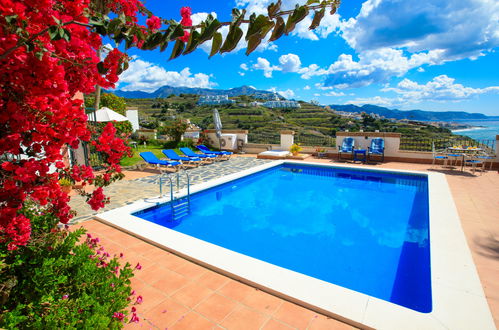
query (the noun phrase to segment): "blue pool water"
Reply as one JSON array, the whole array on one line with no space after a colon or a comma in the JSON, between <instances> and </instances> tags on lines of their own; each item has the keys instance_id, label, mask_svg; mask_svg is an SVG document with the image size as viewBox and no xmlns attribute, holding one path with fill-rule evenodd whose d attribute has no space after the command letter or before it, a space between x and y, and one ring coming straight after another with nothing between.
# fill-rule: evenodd
<instances>
[{"instance_id":1,"label":"blue pool water","mask_svg":"<svg viewBox=\"0 0 499 330\"><path fill-rule=\"evenodd\" d=\"M191 196L191 214L177 222L172 222L169 203L133 214L144 219L225 248L322 280L379 298L424 313L432 310L431 295L428 199L427 177L423 176L311 166L286 164L195 194Z\"/></svg>"}]
</instances>

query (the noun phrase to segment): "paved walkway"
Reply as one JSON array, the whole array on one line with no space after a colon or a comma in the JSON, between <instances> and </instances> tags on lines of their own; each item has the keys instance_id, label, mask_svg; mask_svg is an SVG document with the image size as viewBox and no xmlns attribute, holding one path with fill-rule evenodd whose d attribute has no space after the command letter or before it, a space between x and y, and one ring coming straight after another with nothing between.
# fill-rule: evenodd
<instances>
[{"instance_id":1,"label":"paved walkway","mask_svg":"<svg viewBox=\"0 0 499 330\"><path fill-rule=\"evenodd\" d=\"M137 200L154 197L159 195L159 179L161 175L158 171L152 171L153 175L143 176L144 172L134 173L129 171L125 174L129 177L139 177L135 179L118 181L109 186L104 188L105 195L110 197L110 204L97 212L91 210L84 197L77 195L71 196L70 207L77 212L77 216L71 221L72 225L87 220L92 219L93 215L123 206ZM191 184L196 184L234 173L269 162L268 160L263 160L252 157L233 157L227 161L221 161L185 170L189 174ZM184 187L187 183L187 179L185 175L180 175L180 188ZM163 192L168 194L169 190L169 186L165 184ZM175 176L175 172L169 175ZM176 184L176 178L173 183ZM180 173L184 172L181 169Z\"/></svg>"},{"instance_id":2,"label":"paved walkway","mask_svg":"<svg viewBox=\"0 0 499 330\"><path fill-rule=\"evenodd\" d=\"M132 281L134 287L144 298L144 303L140 306L139 313L143 321L138 324L126 326L131 328L208 329L218 328L233 329L347 329L352 327L273 296L214 272L142 241L132 236L93 220L82 223L85 228L101 237L107 250L113 253L124 252L127 259L132 264L141 263L144 267ZM476 176L466 172L431 169L429 165L406 163L385 163L376 165L356 165L360 166L427 171L438 171L445 174L460 216L462 225L469 245L490 307L497 327L499 327L499 216L499 176L497 172L491 171ZM127 186L127 196L122 198L122 203L135 199L158 195L157 185L151 183L157 181L157 176L130 181L129 186L124 182L116 183ZM246 163L250 167L258 164L261 160L245 157L238 157L229 161L243 167ZM216 165L224 167L224 164L215 164L190 171L202 172ZM332 160L319 160L310 157L306 160L331 164ZM145 195L145 184L152 188L149 196L137 197ZM115 190L118 195L120 188Z\"/></svg>"}]
</instances>

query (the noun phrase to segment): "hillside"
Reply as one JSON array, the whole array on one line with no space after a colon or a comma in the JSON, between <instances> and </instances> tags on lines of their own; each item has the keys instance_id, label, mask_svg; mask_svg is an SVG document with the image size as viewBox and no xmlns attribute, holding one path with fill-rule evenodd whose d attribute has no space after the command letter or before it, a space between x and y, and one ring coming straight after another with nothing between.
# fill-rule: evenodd
<instances>
[{"instance_id":1,"label":"hillside","mask_svg":"<svg viewBox=\"0 0 499 330\"><path fill-rule=\"evenodd\" d=\"M151 93L139 91L123 91L119 90L113 91L109 91L121 97L130 98L165 98L171 95L192 94L205 96L226 95L233 97L244 95L250 95L258 98L261 97L267 97L273 95L273 92L258 90L250 86L242 86L226 90L220 89L197 88L164 86Z\"/></svg>"},{"instance_id":2,"label":"hillside","mask_svg":"<svg viewBox=\"0 0 499 330\"><path fill-rule=\"evenodd\" d=\"M486 115L479 113L471 113L459 111L443 111L439 112L435 111L411 110L406 110L390 109L383 107L368 104L361 106L350 104L345 105L329 105L333 110L358 113L364 112L369 113L374 113L387 118L416 120L423 121L441 121L464 120L473 120L488 119Z\"/></svg>"},{"instance_id":3,"label":"hillside","mask_svg":"<svg viewBox=\"0 0 499 330\"><path fill-rule=\"evenodd\" d=\"M361 121L342 117L325 108L301 101L301 109L270 109L263 107L253 107L237 105L218 106L224 129L246 129L250 132L249 136L250 142L272 143L279 141L279 130L294 130L297 134L297 140L303 143L314 144L321 144L335 136L337 131L343 131L347 129L353 132L361 130L368 131L379 130L389 132L398 132L408 136L419 136L426 137L451 135L449 130L426 125L394 123L366 116ZM185 94L181 96L172 96L168 98L152 99L126 99L127 105L138 107L140 112L141 126L155 128L162 123L167 124L177 118L188 118L195 124L203 128L213 128L212 112L213 108L205 106L197 106L196 103L199 97L191 94ZM247 96L241 96L234 98L238 104L244 103L249 104L254 98Z\"/></svg>"}]
</instances>

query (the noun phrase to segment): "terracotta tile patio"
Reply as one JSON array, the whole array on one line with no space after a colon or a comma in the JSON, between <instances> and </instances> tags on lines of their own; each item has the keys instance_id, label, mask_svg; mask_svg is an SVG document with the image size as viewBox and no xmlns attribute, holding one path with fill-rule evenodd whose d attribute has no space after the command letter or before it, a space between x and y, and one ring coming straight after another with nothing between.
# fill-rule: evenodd
<instances>
[{"instance_id":1,"label":"terracotta tile patio","mask_svg":"<svg viewBox=\"0 0 499 330\"><path fill-rule=\"evenodd\" d=\"M164 329L347 329L352 327L219 274L144 242L139 239L94 220L81 223L89 232L98 236L109 253L124 253L124 259L134 265L139 261L143 270L137 271L132 283L134 288L144 299L138 310L141 323L128 325L127 328ZM495 170L473 176L466 172L444 170L453 195L470 248L491 310L497 327L499 327L499 176ZM431 166L423 164L392 163L366 166L375 167L428 171ZM331 160L317 159L311 157L306 160L331 164Z\"/></svg>"}]
</instances>

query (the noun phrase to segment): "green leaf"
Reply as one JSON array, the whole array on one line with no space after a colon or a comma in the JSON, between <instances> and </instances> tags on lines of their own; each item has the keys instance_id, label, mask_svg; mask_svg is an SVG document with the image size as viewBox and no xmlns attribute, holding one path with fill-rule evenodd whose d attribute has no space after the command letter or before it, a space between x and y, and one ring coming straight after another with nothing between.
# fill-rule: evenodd
<instances>
[{"instance_id":1,"label":"green leaf","mask_svg":"<svg viewBox=\"0 0 499 330\"><path fill-rule=\"evenodd\" d=\"M55 38L58 38L59 36L58 27L56 26L50 26L48 30L48 33L51 40L59 40Z\"/></svg>"},{"instance_id":2,"label":"green leaf","mask_svg":"<svg viewBox=\"0 0 499 330\"><path fill-rule=\"evenodd\" d=\"M155 32L150 38L149 36L151 49L153 49L157 47L163 40L163 34L160 32Z\"/></svg>"},{"instance_id":3,"label":"green leaf","mask_svg":"<svg viewBox=\"0 0 499 330\"><path fill-rule=\"evenodd\" d=\"M256 49L261 42L262 40L261 36L259 34L255 34L249 39L247 48L245 54L248 55Z\"/></svg>"},{"instance_id":4,"label":"green leaf","mask_svg":"<svg viewBox=\"0 0 499 330\"><path fill-rule=\"evenodd\" d=\"M232 10L232 20L231 27L234 26L239 26L244 18L246 12L247 11L243 9L242 11L236 8Z\"/></svg>"},{"instance_id":5,"label":"green leaf","mask_svg":"<svg viewBox=\"0 0 499 330\"><path fill-rule=\"evenodd\" d=\"M309 27L310 30L317 28L320 24L321 21L324 16L325 12L325 8L323 8L319 11L315 11L314 17L312 22L310 26Z\"/></svg>"},{"instance_id":6,"label":"green leaf","mask_svg":"<svg viewBox=\"0 0 499 330\"><path fill-rule=\"evenodd\" d=\"M202 43L208 40L212 39L213 36L216 31L220 28L221 24L217 19L215 19L211 20L211 23L208 23L209 20L207 18L205 27L202 29L200 37L199 43Z\"/></svg>"},{"instance_id":7,"label":"green leaf","mask_svg":"<svg viewBox=\"0 0 499 330\"><path fill-rule=\"evenodd\" d=\"M195 31L192 31L187 45L183 53L183 55L189 54L195 50L199 44L200 33L199 32L194 30Z\"/></svg>"},{"instance_id":8,"label":"green leaf","mask_svg":"<svg viewBox=\"0 0 499 330\"><path fill-rule=\"evenodd\" d=\"M278 2L274 4L275 3L271 3L267 8L268 14L268 16L272 18L277 14L280 9L282 2L281 4L281 0L278 0Z\"/></svg>"},{"instance_id":9,"label":"green leaf","mask_svg":"<svg viewBox=\"0 0 499 330\"><path fill-rule=\"evenodd\" d=\"M127 50L132 47L133 41L133 39L131 38L126 38L125 41L125 49Z\"/></svg>"},{"instance_id":10,"label":"green leaf","mask_svg":"<svg viewBox=\"0 0 499 330\"><path fill-rule=\"evenodd\" d=\"M220 50L220 54L221 53L229 52L235 49L238 43L244 34L241 28L237 26L231 26L228 34L225 41L222 46Z\"/></svg>"},{"instance_id":11,"label":"green leaf","mask_svg":"<svg viewBox=\"0 0 499 330\"><path fill-rule=\"evenodd\" d=\"M69 30L64 28L63 30L62 28L63 33L62 38L66 40L66 41L70 41L71 37L71 34Z\"/></svg>"},{"instance_id":12,"label":"green leaf","mask_svg":"<svg viewBox=\"0 0 499 330\"><path fill-rule=\"evenodd\" d=\"M277 17L274 29L270 38L269 41L274 41L278 39L282 36L285 31L285 26L284 19L281 17Z\"/></svg>"},{"instance_id":13,"label":"green leaf","mask_svg":"<svg viewBox=\"0 0 499 330\"><path fill-rule=\"evenodd\" d=\"M10 16L5 16L5 21L9 24L14 24L16 21L18 17L18 15L8 15ZM55 20L55 17L54 18Z\"/></svg>"},{"instance_id":14,"label":"green leaf","mask_svg":"<svg viewBox=\"0 0 499 330\"><path fill-rule=\"evenodd\" d=\"M254 19L250 18L250 22L248 28L247 34L246 35L246 39L247 41L252 37L255 35L259 35L261 39L265 37L267 33L271 30L275 23L267 18L269 17L262 15L260 15Z\"/></svg>"},{"instance_id":15,"label":"green leaf","mask_svg":"<svg viewBox=\"0 0 499 330\"><path fill-rule=\"evenodd\" d=\"M337 9L337 6L334 2L331 6L331 8L330 15L334 15L336 13Z\"/></svg>"},{"instance_id":16,"label":"green leaf","mask_svg":"<svg viewBox=\"0 0 499 330\"><path fill-rule=\"evenodd\" d=\"M97 66L98 72L103 75L107 73L108 69L105 68L103 63L102 61L97 64Z\"/></svg>"},{"instance_id":17,"label":"green leaf","mask_svg":"<svg viewBox=\"0 0 499 330\"><path fill-rule=\"evenodd\" d=\"M54 21L57 25L60 25L61 24L61 20L60 20L56 17L52 15L52 17ZM17 18L17 15L16 16Z\"/></svg>"},{"instance_id":18,"label":"green leaf","mask_svg":"<svg viewBox=\"0 0 499 330\"><path fill-rule=\"evenodd\" d=\"M304 6L298 6L297 4L297 6L291 15L290 14L286 23L285 34L287 35L292 31L293 31L297 23L298 23L305 18L308 14L308 8Z\"/></svg>"},{"instance_id":19,"label":"green leaf","mask_svg":"<svg viewBox=\"0 0 499 330\"><path fill-rule=\"evenodd\" d=\"M176 41L170 57L169 60L175 59L176 58L181 55L185 45L182 41L177 39Z\"/></svg>"},{"instance_id":20,"label":"green leaf","mask_svg":"<svg viewBox=\"0 0 499 330\"><path fill-rule=\"evenodd\" d=\"M319 3L321 1L317 0L308 0L306 4L306 5L310 5L315 3Z\"/></svg>"},{"instance_id":21,"label":"green leaf","mask_svg":"<svg viewBox=\"0 0 499 330\"><path fill-rule=\"evenodd\" d=\"M119 18L115 18L109 23L108 28L108 32L109 34L114 33L112 34L119 33L117 30L122 28L121 27L122 22Z\"/></svg>"},{"instance_id":22,"label":"green leaf","mask_svg":"<svg viewBox=\"0 0 499 330\"><path fill-rule=\"evenodd\" d=\"M163 41L160 45L160 52L164 52L162 51L166 50L167 46L168 46L168 42L167 41Z\"/></svg>"},{"instance_id":23,"label":"green leaf","mask_svg":"<svg viewBox=\"0 0 499 330\"><path fill-rule=\"evenodd\" d=\"M34 46L33 42L27 42L26 45L26 51L29 52L33 51L34 50Z\"/></svg>"},{"instance_id":24,"label":"green leaf","mask_svg":"<svg viewBox=\"0 0 499 330\"><path fill-rule=\"evenodd\" d=\"M209 57L210 58L216 54L217 54L221 47L222 43L222 34L219 32L215 32L212 39L212 48Z\"/></svg>"},{"instance_id":25,"label":"green leaf","mask_svg":"<svg viewBox=\"0 0 499 330\"><path fill-rule=\"evenodd\" d=\"M169 40L167 41L172 41L178 39L176 38L181 37L184 35L184 31L181 25L179 24L177 24L174 28L172 32L168 37Z\"/></svg>"}]
</instances>

